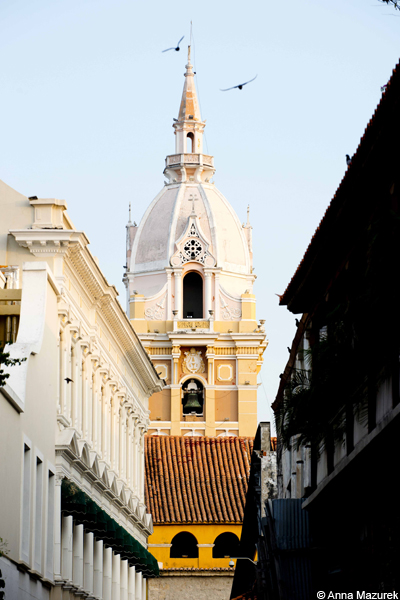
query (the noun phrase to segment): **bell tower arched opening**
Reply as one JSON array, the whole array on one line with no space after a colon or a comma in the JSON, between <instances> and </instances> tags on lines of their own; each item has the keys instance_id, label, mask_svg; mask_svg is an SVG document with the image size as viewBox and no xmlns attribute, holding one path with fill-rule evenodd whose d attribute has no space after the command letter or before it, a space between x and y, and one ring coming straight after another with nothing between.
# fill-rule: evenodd
<instances>
[{"instance_id":1,"label":"bell tower arched opening","mask_svg":"<svg viewBox=\"0 0 400 600\"><path fill-rule=\"evenodd\" d=\"M183 415L188 415L199 416L204 414L204 388L202 384L198 379L191 378L182 385L182 411Z\"/></svg>"},{"instance_id":2,"label":"bell tower arched opening","mask_svg":"<svg viewBox=\"0 0 400 600\"><path fill-rule=\"evenodd\" d=\"M203 318L203 280L200 274L193 271L186 274L183 281L183 318Z\"/></svg>"},{"instance_id":3,"label":"bell tower arched opening","mask_svg":"<svg viewBox=\"0 0 400 600\"><path fill-rule=\"evenodd\" d=\"M186 152L189 153L194 153L195 148L194 145L194 136L193 132L189 132L187 135L187 139Z\"/></svg>"}]
</instances>

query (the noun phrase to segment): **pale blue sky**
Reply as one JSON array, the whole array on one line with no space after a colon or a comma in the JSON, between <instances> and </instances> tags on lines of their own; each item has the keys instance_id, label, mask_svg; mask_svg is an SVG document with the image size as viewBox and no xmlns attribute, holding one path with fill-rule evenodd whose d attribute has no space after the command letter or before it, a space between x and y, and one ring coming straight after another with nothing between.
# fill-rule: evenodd
<instances>
[{"instance_id":1,"label":"pale blue sky","mask_svg":"<svg viewBox=\"0 0 400 600\"><path fill-rule=\"evenodd\" d=\"M110 283L116 284L125 307L124 287L121 281L125 259L125 228L130 200L133 217L138 223L146 207L163 186L164 157L174 152L172 120L178 113L191 19L193 23L195 69L203 119L207 119L205 151L215 156L217 186L235 208L241 220L245 220L247 203L251 208L259 318L265 318L269 342L259 390L259 420L271 420L270 404L274 399L294 332L294 316L278 304L277 294L283 293L345 171L345 153L353 154L381 95L380 86L386 83L399 57L400 13L374 0L351 0L287 2L249 0L245 2L144 2L116 0L2 0L0 7L0 178L23 194L67 199L69 213L77 228L85 231ZM257 79L241 91L219 92L223 88L246 81L258 74ZM163 49L174 45L183 34L182 51L162 53Z\"/></svg>"}]
</instances>

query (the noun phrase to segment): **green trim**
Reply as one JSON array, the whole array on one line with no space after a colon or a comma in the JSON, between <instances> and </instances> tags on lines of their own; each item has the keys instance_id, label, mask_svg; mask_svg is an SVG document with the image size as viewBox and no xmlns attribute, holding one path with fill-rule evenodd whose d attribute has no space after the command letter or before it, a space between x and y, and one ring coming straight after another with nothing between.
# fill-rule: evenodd
<instances>
[{"instance_id":1,"label":"green trim","mask_svg":"<svg viewBox=\"0 0 400 600\"><path fill-rule=\"evenodd\" d=\"M128 563L144 574L147 578L159 576L159 570L157 561L154 556L150 553L132 536L91 499L86 493L68 479L63 478L61 489L61 510L64 514L73 516L75 523L84 525L85 530L93 533L95 537L104 542L105 546L111 547L115 553L120 554L122 559L127 559Z\"/></svg>"}]
</instances>

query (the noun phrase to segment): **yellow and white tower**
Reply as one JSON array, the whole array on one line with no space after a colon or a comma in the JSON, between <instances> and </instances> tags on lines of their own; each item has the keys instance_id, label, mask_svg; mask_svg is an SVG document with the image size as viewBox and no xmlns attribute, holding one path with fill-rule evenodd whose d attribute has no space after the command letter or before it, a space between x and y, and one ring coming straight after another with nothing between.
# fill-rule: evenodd
<instances>
[{"instance_id":1,"label":"yellow and white tower","mask_svg":"<svg viewBox=\"0 0 400 600\"><path fill-rule=\"evenodd\" d=\"M215 170L213 157L203 154L203 138L205 123L201 118L189 49L184 86L178 119L174 119L175 153L166 157L164 187L146 210L139 227L129 222L127 228L127 272L125 278L129 314L133 325L160 375L168 385L150 399L150 433L163 435L254 436L257 428L257 374L261 367L263 352L267 346L263 322L256 321L256 300L252 290L255 277L252 264L252 229L247 217L247 224L241 224L234 210L212 181Z\"/></svg>"}]
</instances>

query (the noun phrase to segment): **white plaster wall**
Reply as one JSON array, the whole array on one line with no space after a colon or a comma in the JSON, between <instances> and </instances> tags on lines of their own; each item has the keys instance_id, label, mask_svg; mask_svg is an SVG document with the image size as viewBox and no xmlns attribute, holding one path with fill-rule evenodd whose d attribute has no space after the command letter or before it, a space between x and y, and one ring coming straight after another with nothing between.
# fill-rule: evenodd
<instances>
[{"instance_id":1,"label":"white plaster wall","mask_svg":"<svg viewBox=\"0 0 400 600\"><path fill-rule=\"evenodd\" d=\"M42 347L37 355L30 355L27 372L24 412L20 413L0 393L0 456L7 458L0 461L0 481L7 484L2 486L0 510L1 537L7 540L10 558L19 561L20 522L23 448L23 435L32 442L31 454L37 449L43 456L44 479L47 483L47 463L55 464L55 437L58 351L57 347L58 333L57 299L52 287L47 282L47 307L43 333ZM32 474L35 467L32 455Z\"/></svg>"},{"instance_id":2,"label":"white plaster wall","mask_svg":"<svg viewBox=\"0 0 400 600\"><path fill-rule=\"evenodd\" d=\"M30 577L28 573L19 571L16 566L4 557L0 557L0 569L2 573L2 577L5 582L5 588L1 590L5 593L5 600L49 600L50 596L50 592L49 588L44 587L40 581Z\"/></svg>"}]
</instances>

